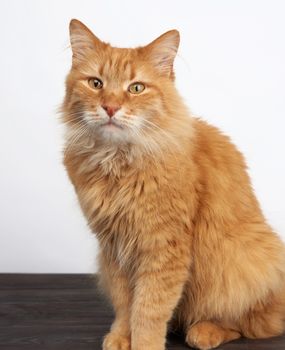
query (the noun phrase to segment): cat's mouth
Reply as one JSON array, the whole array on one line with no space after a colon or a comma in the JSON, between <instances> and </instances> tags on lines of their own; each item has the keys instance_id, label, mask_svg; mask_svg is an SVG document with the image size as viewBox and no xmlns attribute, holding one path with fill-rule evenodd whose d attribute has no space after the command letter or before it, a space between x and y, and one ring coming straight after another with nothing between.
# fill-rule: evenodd
<instances>
[{"instance_id":1,"label":"cat's mouth","mask_svg":"<svg viewBox=\"0 0 285 350\"><path fill-rule=\"evenodd\" d=\"M114 120L113 119L109 119L109 121L101 125L103 127L109 129L123 129L123 127Z\"/></svg>"}]
</instances>

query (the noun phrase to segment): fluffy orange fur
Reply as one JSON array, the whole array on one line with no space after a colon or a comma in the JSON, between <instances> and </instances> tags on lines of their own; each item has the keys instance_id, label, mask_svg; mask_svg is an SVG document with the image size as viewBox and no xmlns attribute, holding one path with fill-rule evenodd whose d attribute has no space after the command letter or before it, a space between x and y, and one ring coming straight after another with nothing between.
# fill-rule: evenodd
<instances>
[{"instance_id":1,"label":"fluffy orange fur","mask_svg":"<svg viewBox=\"0 0 285 350\"><path fill-rule=\"evenodd\" d=\"M179 32L169 31L146 46L133 49L115 48L101 41L81 22L72 19L70 26L71 44L73 52L73 63L66 82L66 96L62 108L63 120L67 127L64 163L77 194L83 212L91 229L97 236L100 247L100 263L101 281L113 304L116 315L110 333L104 338L103 350L163 350L168 326L182 329L190 346L201 349L209 349L239 337L262 338L280 335L284 329L285 303L285 252L283 243L266 222L253 192L243 157L226 136L202 120L192 117L180 97L174 85L173 63L179 43ZM139 93L130 93L129 85L139 81L145 88ZM98 88L93 85L93 78L99 78L103 85Z\"/></svg>"}]
</instances>

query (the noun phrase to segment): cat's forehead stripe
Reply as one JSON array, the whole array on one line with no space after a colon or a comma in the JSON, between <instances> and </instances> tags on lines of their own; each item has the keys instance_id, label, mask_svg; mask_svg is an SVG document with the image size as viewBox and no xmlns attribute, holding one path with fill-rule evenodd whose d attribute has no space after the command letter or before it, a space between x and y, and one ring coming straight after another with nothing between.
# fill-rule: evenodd
<instances>
[{"instance_id":1,"label":"cat's forehead stripe","mask_svg":"<svg viewBox=\"0 0 285 350\"><path fill-rule=\"evenodd\" d=\"M104 65L100 65L99 68L99 72L100 76L102 76L104 71Z\"/></svg>"},{"instance_id":2,"label":"cat's forehead stripe","mask_svg":"<svg viewBox=\"0 0 285 350\"><path fill-rule=\"evenodd\" d=\"M120 76L125 79L132 80L135 78L135 70L130 60L126 59L120 59L118 56L116 59L112 58L109 59L103 63L99 66L99 74L102 76L108 76L112 75L114 77L118 77Z\"/></svg>"}]
</instances>

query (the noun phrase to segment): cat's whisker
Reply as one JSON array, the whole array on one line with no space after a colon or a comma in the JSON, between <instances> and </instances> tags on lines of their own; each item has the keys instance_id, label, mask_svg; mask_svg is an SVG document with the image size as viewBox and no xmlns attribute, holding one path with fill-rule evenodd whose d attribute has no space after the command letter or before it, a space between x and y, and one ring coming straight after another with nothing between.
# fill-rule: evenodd
<instances>
[{"instance_id":1,"label":"cat's whisker","mask_svg":"<svg viewBox=\"0 0 285 350\"><path fill-rule=\"evenodd\" d=\"M133 128L132 132L133 131L136 134L141 146L144 147L146 153L150 156L154 158L155 158L156 154L159 153L162 155L160 148L161 147L155 147L155 150L154 147L155 143L152 142L151 146L150 144L151 138L145 136L142 130L138 128Z\"/></svg>"},{"instance_id":2,"label":"cat's whisker","mask_svg":"<svg viewBox=\"0 0 285 350\"><path fill-rule=\"evenodd\" d=\"M77 146L78 140L84 135L89 134L89 129L85 124L83 125L82 125L78 128L75 129L71 135L72 136L67 136L67 145L65 149L66 154L67 153L75 146Z\"/></svg>"},{"instance_id":3,"label":"cat's whisker","mask_svg":"<svg viewBox=\"0 0 285 350\"><path fill-rule=\"evenodd\" d=\"M151 129L152 129L152 127L165 136L172 144L176 146L176 147L181 149L181 145L179 143L173 136L171 133L164 130L157 125L150 121L151 120L145 119L144 120L144 127Z\"/></svg>"},{"instance_id":4,"label":"cat's whisker","mask_svg":"<svg viewBox=\"0 0 285 350\"><path fill-rule=\"evenodd\" d=\"M78 111L74 112L70 112L66 114L65 113L63 117L67 119L68 120L72 119L70 120L78 119L82 118L82 117L84 113L84 111Z\"/></svg>"},{"instance_id":5,"label":"cat's whisker","mask_svg":"<svg viewBox=\"0 0 285 350\"><path fill-rule=\"evenodd\" d=\"M144 118L142 124L143 125L139 128L145 129L151 132L151 134L157 138L161 135L162 135L166 138L160 143L156 142L159 140L156 140L148 134L147 133L146 137L152 138L152 141L155 141L156 148L161 148L161 147L169 149L167 150L173 152L174 152L170 146L170 144L174 146L176 150L184 151L180 144L179 143L171 133L164 130L149 120ZM136 122L136 116L134 116L127 114L128 118L123 118L122 121L124 121L127 126L132 130L133 130L138 127ZM169 145L165 140L169 141Z\"/></svg>"},{"instance_id":6,"label":"cat's whisker","mask_svg":"<svg viewBox=\"0 0 285 350\"><path fill-rule=\"evenodd\" d=\"M170 133L161 133L160 131L156 130L157 131L153 131L153 133L147 133L146 138L147 139L152 139L161 150L161 159L164 159L163 155L166 151L168 155L169 154L172 154L172 156L177 162L178 165L179 163L177 156L177 152L181 154L185 154L185 150L177 144L176 140L173 139L169 134ZM159 138L163 135L164 139L159 142ZM165 140L169 141L170 142L165 142ZM175 147L170 147L173 146Z\"/></svg>"}]
</instances>

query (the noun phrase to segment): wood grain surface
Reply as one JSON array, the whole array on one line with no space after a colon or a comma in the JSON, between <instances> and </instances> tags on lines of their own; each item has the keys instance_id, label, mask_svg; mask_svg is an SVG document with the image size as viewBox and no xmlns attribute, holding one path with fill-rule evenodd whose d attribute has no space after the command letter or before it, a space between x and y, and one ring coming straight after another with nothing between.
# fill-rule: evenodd
<instances>
[{"instance_id":1,"label":"wood grain surface","mask_svg":"<svg viewBox=\"0 0 285 350\"><path fill-rule=\"evenodd\" d=\"M48 274L0 274L0 349L7 350L100 350L103 336L109 329L113 316L111 307L100 293L96 287L96 276L76 274L60 274L56 275ZM218 347L222 350L285 350L285 336L264 340L251 340L243 339ZM171 333L168 338L167 349L172 350L190 349L185 345L183 337Z\"/></svg>"}]
</instances>

